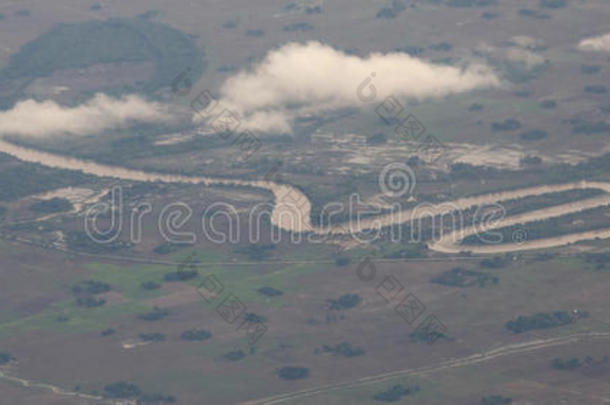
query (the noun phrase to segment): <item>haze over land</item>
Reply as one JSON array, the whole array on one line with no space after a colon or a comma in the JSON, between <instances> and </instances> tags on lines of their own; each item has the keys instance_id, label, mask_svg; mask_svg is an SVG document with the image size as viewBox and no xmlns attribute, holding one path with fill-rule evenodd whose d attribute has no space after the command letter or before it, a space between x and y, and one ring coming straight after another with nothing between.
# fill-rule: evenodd
<instances>
[{"instance_id":1,"label":"haze over land","mask_svg":"<svg viewBox=\"0 0 610 405\"><path fill-rule=\"evenodd\" d=\"M93 404L421 404L425 405L602 404L610 402L610 372L608 294L610 255L610 70L609 3L605 0L391 0L181 1L168 3L145 0L72 2L32 0L0 6L0 404Z\"/></svg>"}]
</instances>

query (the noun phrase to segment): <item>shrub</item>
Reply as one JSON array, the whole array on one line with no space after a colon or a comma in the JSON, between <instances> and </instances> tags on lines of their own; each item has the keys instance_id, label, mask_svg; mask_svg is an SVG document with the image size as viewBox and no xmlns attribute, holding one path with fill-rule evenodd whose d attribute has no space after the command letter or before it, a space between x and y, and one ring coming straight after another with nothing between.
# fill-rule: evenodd
<instances>
[{"instance_id":1,"label":"shrub","mask_svg":"<svg viewBox=\"0 0 610 405\"><path fill-rule=\"evenodd\" d=\"M556 107L557 106L557 102L554 100L544 100L540 102L540 107L546 109L552 109Z\"/></svg>"},{"instance_id":2,"label":"shrub","mask_svg":"<svg viewBox=\"0 0 610 405\"><path fill-rule=\"evenodd\" d=\"M247 355L241 350L235 350L237 351L232 351L227 353L223 356L226 360L233 361L238 361L244 358Z\"/></svg>"},{"instance_id":3,"label":"shrub","mask_svg":"<svg viewBox=\"0 0 610 405\"><path fill-rule=\"evenodd\" d=\"M433 343L440 339L452 340L446 334L438 330L430 328L426 328L420 327L414 331L409 334L409 338L414 342L421 343L429 343L427 344Z\"/></svg>"},{"instance_id":4,"label":"shrub","mask_svg":"<svg viewBox=\"0 0 610 405\"><path fill-rule=\"evenodd\" d=\"M252 30L247 30L246 33L247 36L252 37L258 38L263 36L264 35L264 31L260 29L256 29Z\"/></svg>"},{"instance_id":5,"label":"shrub","mask_svg":"<svg viewBox=\"0 0 610 405\"><path fill-rule=\"evenodd\" d=\"M584 90L586 93L595 94L606 94L607 90L606 86L602 85L587 85L589 86L585 86Z\"/></svg>"},{"instance_id":6,"label":"shrub","mask_svg":"<svg viewBox=\"0 0 610 405\"><path fill-rule=\"evenodd\" d=\"M493 258L489 258L483 259L480 263L481 267L492 268L501 268L506 266L510 263L510 259L506 257L498 256L494 256Z\"/></svg>"},{"instance_id":7,"label":"shrub","mask_svg":"<svg viewBox=\"0 0 610 405\"><path fill-rule=\"evenodd\" d=\"M520 129L522 125L518 120L512 119L506 119L505 121L501 122L496 122L492 123L492 129L495 131L512 131Z\"/></svg>"},{"instance_id":8,"label":"shrub","mask_svg":"<svg viewBox=\"0 0 610 405\"><path fill-rule=\"evenodd\" d=\"M109 336L114 334L116 333L115 329L111 328L109 328L100 332L100 335L106 337L104 336Z\"/></svg>"},{"instance_id":9,"label":"shrub","mask_svg":"<svg viewBox=\"0 0 610 405\"><path fill-rule=\"evenodd\" d=\"M175 403L176 399L174 396L155 393L156 394L143 394L138 397L137 401L137 405L158 405L162 403Z\"/></svg>"},{"instance_id":10,"label":"shrub","mask_svg":"<svg viewBox=\"0 0 610 405\"><path fill-rule=\"evenodd\" d=\"M5 352L0 352L0 365L4 365L14 360L16 359L9 353Z\"/></svg>"},{"instance_id":11,"label":"shrub","mask_svg":"<svg viewBox=\"0 0 610 405\"><path fill-rule=\"evenodd\" d=\"M139 336L142 341L149 342L156 342L165 341L166 339L166 335L159 333L143 333L139 335Z\"/></svg>"},{"instance_id":12,"label":"shrub","mask_svg":"<svg viewBox=\"0 0 610 405\"><path fill-rule=\"evenodd\" d=\"M377 12L376 17L377 18L382 18L389 19L394 18L398 16L399 12L397 12L390 7L383 7Z\"/></svg>"},{"instance_id":13,"label":"shrub","mask_svg":"<svg viewBox=\"0 0 610 405\"><path fill-rule=\"evenodd\" d=\"M244 316L244 321L250 323L264 323L266 320L266 318L262 316L249 312L251 313L245 313Z\"/></svg>"},{"instance_id":14,"label":"shrub","mask_svg":"<svg viewBox=\"0 0 610 405\"><path fill-rule=\"evenodd\" d=\"M342 267L343 266L347 266L349 263L350 265L351 259L348 257L337 257L335 260L335 264L338 266Z\"/></svg>"},{"instance_id":15,"label":"shrub","mask_svg":"<svg viewBox=\"0 0 610 405\"><path fill-rule=\"evenodd\" d=\"M350 343L346 342L341 343L334 346L323 345L322 350L324 352L342 356L345 357L353 357L363 355L365 354L365 350L359 347L353 347Z\"/></svg>"},{"instance_id":16,"label":"shrub","mask_svg":"<svg viewBox=\"0 0 610 405\"><path fill-rule=\"evenodd\" d=\"M168 273L164 276L164 280L168 282L187 281L196 278L199 274L197 270L180 270L174 272Z\"/></svg>"},{"instance_id":17,"label":"shrub","mask_svg":"<svg viewBox=\"0 0 610 405\"><path fill-rule=\"evenodd\" d=\"M458 8L467 7L480 7L493 5L497 3L497 0L448 0L447 5L451 7L460 7Z\"/></svg>"},{"instance_id":18,"label":"shrub","mask_svg":"<svg viewBox=\"0 0 610 405\"><path fill-rule=\"evenodd\" d=\"M322 13L322 9L321 6L312 6L314 7L309 6L305 8L305 13L310 15L313 14L320 14Z\"/></svg>"},{"instance_id":19,"label":"shrub","mask_svg":"<svg viewBox=\"0 0 610 405\"><path fill-rule=\"evenodd\" d=\"M108 398L125 398L136 397L141 394L141 390L137 385L122 381L118 382L104 386L104 396Z\"/></svg>"},{"instance_id":20,"label":"shrub","mask_svg":"<svg viewBox=\"0 0 610 405\"><path fill-rule=\"evenodd\" d=\"M302 367L293 367L287 366L289 367L284 367L278 370L277 373L278 377L287 380L294 380L306 378L309 376L309 369Z\"/></svg>"},{"instance_id":21,"label":"shrub","mask_svg":"<svg viewBox=\"0 0 610 405\"><path fill-rule=\"evenodd\" d=\"M212 337L211 333L205 330L201 329L192 329L190 330L185 331L180 335L181 339L189 341L203 341L208 339Z\"/></svg>"},{"instance_id":22,"label":"shrub","mask_svg":"<svg viewBox=\"0 0 610 405\"><path fill-rule=\"evenodd\" d=\"M372 398L377 401L388 402L395 402L400 400L404 396L412 395L420 390L419 386L407 387L400 384L397 384L387 389L387 390L376 393Z\"/></svg>"},{"instance_id":23,"label":"shrub","mask_svg":"<svg viewBox=\"0 0 610 405\"><path fill-rule=\"evenodd\" d=\"M352 308L358 305L362 300L360 296L356 294L346 294L336 299L329 299L328 301L331 310L344 310Z\"/></svg>"},{"instance_id":24,"label":"shrub","mask_svg":"<svg viewBox=\"0 0 610 405\"><path fill-rule=\"evenodd\" d=\"M568 1L564 0L540 0L539 5L539 7L544 8L554 8L552 9L562 8L566 6Z\"/></svg>"},{"instance_id":25,"label":"shrub","mask_svg":"<svg viewBox=\"0 0 610 405\"><path fill-rule=\"evenodd\" d=\"M529 9L523 8L518 10L518 15L526 17L529 17L537 19L549 19L550 17L549 15L539 12L540 11Z\"/></svg>"},{"instance_id":26,"label":"shrub","mask_svg":"<svg viewBox=\"0 0 610 405\"><path fill-rule=\"evenodd\" d=\"M494 19L499 17L499 14L490 12L483 12L481 16L483 19L490 20Z\"/></svg>"},{"instance_id":27,"label":"shrub","mask_svg":"<svg viewBox=\"0 0 610 405\"><path fill-rule=\"evenodd\" d=\"M481 111L485 108L484 107L482 104L476 103L474 103L469 106L468 111L472 111L470 112L477 111Z\"/></svg>"},{"instance_id":28,"label":"shrub","mask_svg":"<svg viewBox=\"0 0 610 405\"><path fill-rule=\"evenodd\" d=\"M87 296L89 297L79 297L76 301L77 305L83 307L91 308L98 307L105 305L106 301L106 300Z\"/></svg>"},{"instance_id":29,"label":"shrub","mask_svg":"<svg viewBox=\"0 0 610 405\"><path fill-rule=\"evenodd\" d=\"M138 318L142 320L149 321L158 321L168 316L170 312L166 309L162 309L157 307L153 307L155 308L150 312L138 315Z\"/></svg>"},{"instance_id":30,"label":"shrub","mask_svg":"<svg viewBox=\"0 0 610 405\"><path fill-rule=\"evenodd\" d=\"M288 32L306 32L314 30L314 26L308 23L300 22L302 23L295 23L286 25L283 27L283 31Z\"/></svg>"},{"instance_id":31,"label":"shrub","mask_svg":"<svg viewBox=\"0 0 610 405\"><path fill-rule=\"evenodd\" d=\"M453 47L454 46L447 42L441 42L439 43L433 44L429 46L429 49L436 51L450 51Z\"/></svg>"},{"instance_id":32,"label":"shrub","mask_svg":"<svg viewBox=\"0 0 610 405\"><path fill-rule=\"evenodd\" d=\"M406 53L411 56L417 56L422 55L425 51L425 49L421 47L415 46L408 46L397 49L398 52L401 52ZM388 120L389 125L393 125L396 123L400 123L400 122L397 117L393 120L396 122L389 122L391 120Z\"/></svg>"},{"instance_id":33,"label":"shrub","mask_svg":"<svg viewBox=\"0 0 610 405\"><path fill-rule=\"evenodd\" d=\"M539 313L529 316L520 316L516 319L506 323L505 327L512 332L517 334L536 329L544 329L566 325L574 322L576 318L566 312L561 311L557 311L552 313Z\"/></svg>"},{"instance_id":34,"label":"shrub","mask_svg":"<svg viewBox=\"0 0 610 405\"><path fill-rule=\"evenodd\" d=\"M465 269L460 267L456 267L448 271L447 271L436 277L432 278L431 282L443 285L457 287L469 287L477 285L480 287L484 287L489 283L494 284L498 284L498 278L485 273Z\"/></svg>"},{"instance_id":35,"label":"shrub","mask_svg":"<svg viewBox=\"0 0 610 405\"><path fill-rule=\"evenodd\" d=\"M520 159L520 165L523 166L533 166L541 164L543 162L542 158L541 158L537 156L529 156L529 155Z\"/></svg>"},{"instance_id":36,"label":"shrub","mask_svg":"<svg viewBox=\"0 0 610 405\"><path fill-rule=\"evenodd\" d=\"M600 133L604 133L610 131L610 125L603 121L598 121L600 122L595 122L591 123L587 122L579 122L573 127L572 132L575 134L583 134L587 135Z\"/></svg>"},{"instance_id":37,"label":"shrub","mask_svg":"<svg viewBox=\"0 0 610 405\"><path fill-rule=\"evenodd\" d=\"M30 210L35 212L48 214L52 213L63 212L71 210L73 206L69 200L62 198L54 198L46 200L38 201L30 206Z\"/></svg>"},{"instance_id":38,"label":"shrub","mask_svg":"<svg viewBox=\"0 0 610 405\"><path fill-rule=\"evenodd\" d=\"M366 143L371 146L384 144L387 143L387 139L388 139L386 135L382 133L378 133L367 137Z\"/></svg>"},{"instance_id":39,"label":"shrub","mask_svg":"<svg viewBox=\"0 0 610 405\"><path fill-rule=\"evenodd\" d=\"M517 97L526 98L532 95L532 92L533 91L525 89L527 90L517 90L512 93Z\"/></svg>"},{"instance_id":40,"label":"shrub","mask_svg":"<svg viewBox=\"0 0 610 405\"><path fill-rule=\"evenodd\" d=\"M242 255L245 255L249 258L247 259L259 261L269 258L271 255L271 250L275 249L275 245L271 244L251 244L246 247L242 247L235 249L235 252Z\"/></svg>"},{"instance_id":41,"label":"shrub","mask_svg":"<svg viewBox=\"0 0 610 405\"><path fill-rule=\"evenodd\" d=\"M146 290L153 290L161 288L161 284L153 281L147 281L141 283L141 288L145 289Z\"/></svg>"},{"instance_id":42,"label":"shrub","mask_svg":"<svg viewBox=\"0 0 610 405\"><path fill-rule=\"evenodd\" d=\"M561 370L574 370L580 367L581 367L582 363L581 363L580 359L576 358L566 359L556 358L551 362L551 366L556 369Z\"/></svg>"},{"instance_id":43,"label":"shrub","mask_svg":"<svg viewBox=\"0 0 610 405\"><path fill-rule=\"evenodd\" d=\"M497 395L493 395L491 396L483 397L481 401L481 405L503 405L510 404L512 403L512 399L508 397L505 397Z\"/></svg>"},{"instance_id":44,"label":"shrub","mask_svg":"<svg viewBox=\"0 0 610 405\"><path fill-rule=\"evenodd\" d=\"M406 7L403 2L403 0L392 0L391 6L384 7L379 10L376 15L377 18L382 18L389 19L397 17L400 13L406 9Z\"/></svg>"},{"instance_id":45,"label":"shrub","mask_svg":"<svg viewBox=\"0 0 610 405\"><path fill-rule=\"evenodd\" d=\"M166 255L174 252L180 249L180 245L169 242L165 242L153 248L153 252L160 255Z\"/></svg>"},{"instance_id":46,"label":"shrub","mask_svg":"<svg viewBox=\"0 0 610 405\"><path fill-rule=\"evenodd\" d=\"M236 19L232 19L234 20L229 20L225 21L222 25L223 28L228 29L232 29L237 28L239 21Z\"/></svg>"},{"instance_id":47,"label":"shrub","mask_svg":"<svg viewBox=\"0 0 610 405\"><path fill-rule=\"evenodd\" d=\"M87 280L77 284L72 287L72 292L76 294L94 294L92 295L98 294L105 293L111 290L111 286L108 284L103 282L92 280Z\"/></svg>"},{"instance_id":48,"label":"shrub","mask_svg":"<svg viewBox=\"0 0 610 405\"><path fill-rule=\"evenodd\" d=\"M581 65L580 69L583 74L593 74L597 73L601 71L601 66L597 65Z\"/></svg>"},{"instance_id":49,"label":"shrub","mask_svg":"<svg viewBox=\"0 0 610 405\"><path fill-rule=\"evenodd\" d=\"M274 288L266 286L258 289L258 292L269 297L274 297L283 295L283 292Z\"/></svg>"},{"instance_id":50,"label":"shrub","mask_svg":"<svg viewBox=\"0 0 610 405\"><path fill-rule=\"evenodd\" d=\"M548 135L547 131L537 129L524 132L522 133L518 136L522 139L528 141L540 140L546 138Z\"/></svg>"}]
</instances>

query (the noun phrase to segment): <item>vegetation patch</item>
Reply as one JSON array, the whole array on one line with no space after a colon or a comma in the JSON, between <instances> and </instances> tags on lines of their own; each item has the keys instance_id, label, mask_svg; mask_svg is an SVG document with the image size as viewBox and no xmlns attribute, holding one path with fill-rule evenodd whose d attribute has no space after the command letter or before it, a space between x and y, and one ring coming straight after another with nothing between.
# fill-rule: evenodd
<instances>
[{"instance_id":1,"label":"vegetation patch","mask_svg":"<svg viewBox=\"0 0 610 405\"><path fill-rule=\"evenodd\" d=\"M520 316L515 319L510 321L505 324L506 329L517 334L526 332L532 330L553 328L574 323L579 319L588 317L588 313L579 311L572 312L562 311L558 311L550 313L539 313L532 315L524 316Z\"/></svg>"},{"instance_id":2,"label":"vegetation patch","mask_svg":"<svg viewBox=\"0 0 610 405\"><path fill-rule=\"evenodd\" d=\"M481 400L481 404L484 405L504 405L511 404L512 402L512 398L500 396L501 395L490 395L492 396L487 396L482 398Z\"/></svg>"},{"instance_id":3,"label":"vegetation patch","mask_svg":"<svg viewBox=\"0 0 610 405\"><path fill-rule=\"evenodd\" d=\"M190 330L184 331L181 335L181 339L189 341L203 341L208 339L212 337L212 333L206 330L202 329L192 329Z\"/></svg>"},{"instance_id":4,"label":"vegetation patch","mask_svg":"<svg viewBox=\"0 0 610 405\"><path fill-rule=\"evenodd\" d=\"M398 384L390 387L386 390L379 392L373 395L373 399L377 401L384 402L395 402L400 401L402 397L412 395L416 393L420 390L419 386L410 386L408 387L401 384Z\"/></svg>"},{"instance_id":5,"label":"vegetation patch","mask_svg":"<svg viewBox=\"0 0 610 405\"><path fill-rule=\"evenodd\" d=\"M235 350L237 351L232 351L225 354L223 356L224 359L230 361L238 361L246 357L246 354L241 350Z\"/></svg>"},{"instance_id":6,"label":"vegetation patch","mask_svg":"<svg viewBox=\"0 0 610 405\"><path fill-rule=\"evenodd\" d=\"M360 356L365 354L365 350L359 347L356 347L351 344L347 342L343 342L333 346L324 345L321 349L318 349L320 352L333 354L339 356L348 357L353 357Z\"/></svg>"},{"instance_id":7,"label":"vegetation patch","mask_svg":"<svg viewBox=\"0 0 610 405\"><path fill-rule=\"evenodd\" d=\"M139 335L140 339L145 342L158 342L165 341L166 339L166 335L159 333L143 333Z\"/></svg>"},{"instance_id":8,"label":"vegetation patch","mask_svg":"<svg viewBox=\"0 0 610 405\"><path fill-rule=\"evenodd\" d=\"M189 67L192 82L205 70L201 51L190 36L168 26L142 18L130 19L115 18L102 21L98 20L69 24L59 24L41 36L21 47L18 53L14 54L0 74L4 81L23 81L27 83L39 77L49 76L55 72L67 69L78 69L100 64L134 62L152 62L155 66L155 76L147 82L134 80L131 85L118 88L108 88L96 90L120 94L137 92L152 95L161 88L169 85L182 71L185 67ZM7 104L19 96L19 92L9 100L0 100Z\"/></svg>"},{"instance_id":9,"label":"vegetation patch","mask_svg":"<svg viewBox=\"0 0 610 405\"><path fill-rule=\"evenodd\" d=\"M362 299L359 295L355 294L346 294L336 299L330 299L326 301L329 303L329 309L334 310L345 310L350 309L356 306L361 303Z\"/></svg>"},{"instance_id":10,"label":"vegetation patch","mask_svg":"<svg viewBox=\"0 0 610 405\"><path fill-rule=\"evenodd\" d=\"M4 352L0 352L0 365L4 365L9 363L15 359L10 353Z\"/></svg>"},{"instance_id":11,"label":"vegetation patch","mask_svg":"<svg viewBox=\"0 0 610 405\"><path fill-rule=\"evenodd\" d=\"M47 214L55 213L60 212L70 211L73 207L70 201L66 199L57 197L46 200L42 200L35 203L30 206L30 210L35 212Z\"/></svg>"},{"instance_id":12,"label":"vegetation patch","mask_svg":"<svg viewBox=\"0 0 610 405\"><path fill-rule=\"evenodd\" d=\"M286 380L295 380L307 378L309 375L309 369L304 367L296 367L288 366L280 369L276 372L279 378Z\"/></svg>"},{"instance_id":13,"label":"vegetation patch","mask_svg":"<svg viewBox=\"0 0 610 405\"><path fill-rule=\"evenodd\" d=\"M257 290L259 293L268 297L275 297L282 296L283 292L277 289L271 287L265 286L266 287L262 287Z\"/></svg>"},{"instance_id":14,"label":"vegetation patch","mask_svg":"<svg viewBox=\"0 0 610 405\"><path fill-rule=\"evenodd\" d=\"M447 286L458 287L470 287L475 286L484 287L490 284L494 285L498 283L498 278L487 273L469 270L460 267L456 267L448 271L447 271L436 277L432 278L431 282Z\"/></svg>"},{"instance_id":15,"label":"vegetation patch","mask_svg":"<svg viewBox=\"0 0 610 405\"><path fill-rule=\"evenodd\" d=\"M13 166L3 167L0 171L0 183L2 186L0 189L0 201L14 201L29 195L41 193L55 189L70 186L75 186L83 183L91 178L79 172L75 171L52 169L45 168L37 165L25 163L21 163Z\"/></svg>"}]
</instances>

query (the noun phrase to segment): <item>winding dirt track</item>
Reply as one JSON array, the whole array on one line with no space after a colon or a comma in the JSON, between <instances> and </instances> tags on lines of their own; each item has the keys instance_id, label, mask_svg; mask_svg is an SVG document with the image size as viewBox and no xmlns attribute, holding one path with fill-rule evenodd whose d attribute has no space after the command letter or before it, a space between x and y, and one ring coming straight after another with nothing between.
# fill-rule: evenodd
<instances>
[{"instance_id":1,"label":"winding dirt track","mask_svg":"<svg viewBox=\"0 0 610 405\"><path fill-rule=\"evenodd\" d=\"M421 204L414 208L352 221L328 227L313 226L310 221L311 204L306 195L294 187L269 181L227 179L202 176L189 176L159 173L112 166L76 158L68 157L18 146L0 139L0 151L26 162L35 163L53 168L79 171L89 175L133 181L196 184L207 186L221 185L226 186L247 186L269 191L274 195L274 204L271 215L272 224L284 230L296 233L308 232L318 235L353 235L363 231L378 230L388 226L417 221L436 216L443 218L449 215L455 221L455 213L473 207L495 204L502 201L540 195L555 192L592 188L606 191L607 195L541 209L475 226L462 226L459 230L443 234L440 239L429 243L429 249L445 253L457 253L467 250L473 253L488 254L554 247L585 240L600 238L610 238L610 229L606 229L572 234L551 238L528 241L521 243L507 243L470 246L466 247L458 244L463 238L473 234L511 225L556 217L610 204L610 182L589 182L585 181L554 185L537 186L508 191L492 193L435 204Z\"/></svg>"}]
</instances>

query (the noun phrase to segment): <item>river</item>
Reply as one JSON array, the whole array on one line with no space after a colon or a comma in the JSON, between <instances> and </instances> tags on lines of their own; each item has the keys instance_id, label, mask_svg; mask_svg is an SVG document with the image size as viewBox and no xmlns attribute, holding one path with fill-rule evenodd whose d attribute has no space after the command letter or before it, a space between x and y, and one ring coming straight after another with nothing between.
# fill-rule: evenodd
<instances>
[{"instance_id":1,"label":"river","mask_svg":"<svg viewBox=\"0 0 610 405\"><path fill-rule=\"evenodd\" d=\"M52 168L78 171L89 175L130 181L196 184L207 186L221 185L226 186L248 186L271 192L275 198L271 221L273 225L287 231L299 233L306 232L322 235L353 235L363 231L378 230L393 225L422 220L434 216L452 215L457 210L464 210L472 207L496 204L503 201L570 190L587 189L597 189L605 191L609 195L591 198L541 209L475 226L466 226L456 231L445 233L437 240L431 241L428 245L431 250L446 253L458 253L466 250L472 253L488 254L554 247L597 238L610 238L610 229L590 231L543 239L521 241L510 243L464 246L459 244L460 240L470 235L520 223L541 220L564 215L610 204L610 188L610 183L582 181L562 184L536 186L463 198L435 204L421 204L416 207L387 214L382 214L327 227L313 226L310 220L311 204L307 196L295 187L270 181L245 180L169 174L119 167L27 148L0 139L0 151L24 162L36 163Z\"/></svg>"}]
</instances>

